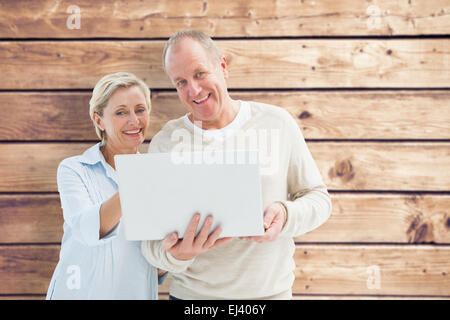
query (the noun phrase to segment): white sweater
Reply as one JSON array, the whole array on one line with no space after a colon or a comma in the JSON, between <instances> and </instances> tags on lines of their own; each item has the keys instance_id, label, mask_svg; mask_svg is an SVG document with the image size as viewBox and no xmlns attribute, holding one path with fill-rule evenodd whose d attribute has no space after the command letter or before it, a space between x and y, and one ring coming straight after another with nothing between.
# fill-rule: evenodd
<instances>
[{"instance_id":1,"label":"white sweater","mask_svg":"<svg viewBox=\"0 0 450 320\"><path fill-rule=\"evenodd\" d=\"M294 237L304 234L318 227L327 220L331 213L331 200L317 167L309 151L299 128L293 118L282 108L255 102L241 102L241 107L237 117L241 122L246 103L250 112L250 118L237 126L234 121L218 133L224 133L221 139L202 138L203 130L196 130L187 122L185 117L169 121L151 141L149 152L170 152L183 143L196 152L201 148L216 149L238 149L244 143L246 148L255 148L255 140L259 150L263 208L278 200L287 206L287 220L283 229L276 240L272 242L259 243L236 239L187 261L179 261L161 248L162 241L142 241L142 253L148 262L157 267L173 273L170 294L181 299L291 299L295 265L293 257L295 249Z\"/></svg>"}]
</instances>

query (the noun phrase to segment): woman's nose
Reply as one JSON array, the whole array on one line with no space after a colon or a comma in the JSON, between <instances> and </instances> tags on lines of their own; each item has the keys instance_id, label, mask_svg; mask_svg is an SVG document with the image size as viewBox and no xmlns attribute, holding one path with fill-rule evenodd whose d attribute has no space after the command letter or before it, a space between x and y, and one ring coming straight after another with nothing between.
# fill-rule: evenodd
<instances>
[{"instance_id":1,"label":"woman's nose","mask_svg":"<svg viewBox=\"0 0 450 320\"><path fill-rule=\"evenodd\" d=\"M138 123L138 118L135 112L133 111L131 111L129 116L128 121L130 124Z\"/></svg>"}]
</instances>

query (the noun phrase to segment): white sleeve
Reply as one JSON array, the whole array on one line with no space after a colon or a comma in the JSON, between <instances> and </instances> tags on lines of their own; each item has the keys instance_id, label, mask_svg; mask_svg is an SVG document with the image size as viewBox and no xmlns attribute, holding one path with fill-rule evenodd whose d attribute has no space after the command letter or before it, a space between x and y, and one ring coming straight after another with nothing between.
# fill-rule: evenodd
<instances>
[{"instance_id":1,"label":"white sleeve","mask_svg":"<svg viewBox=\"0 0 450 320\"><path fill-rule=\"evenodd\" d=\"M82 243L89 246L101 245L112 240L117 234L117 226L104 237L100 239L100 211L101 203L93 203L85 186L79 174L73 169L61 163L58 168L57 175L57 180L64 220L71 229L75 238Z\"/></svg>"},{"instance_id":2,"label":"white sleeve","mask_svg":"<svg viewBox=\"0 0 450 320\"><path fill-rule=\"evenodd\" d=\"M320 174L319 170L307 146L304 138L298 126L292 118L287 125L291 143L288 174L288 188L289 200L281 202L285 205L287 212L287 219L281 234L287 235L291 237L295 237L306 233L317 228L327 220L331 214L332 207L330 196Z\"/></svg>"},{"instance_id":3,"label":"white sleeve","mask_svg":"<svg viewBox=\"0 0 450 320\"><path fill-rule=\"evenodd\" d=\"M194 262L195 258L188 260L178 260L172 256L169 252L165 251L162 247L162 240L154 240L150 241L141 241L141 251L146 260L151 264L156 267L173 273L179 273L184 271Z\"/></svg>"}]
</instances>

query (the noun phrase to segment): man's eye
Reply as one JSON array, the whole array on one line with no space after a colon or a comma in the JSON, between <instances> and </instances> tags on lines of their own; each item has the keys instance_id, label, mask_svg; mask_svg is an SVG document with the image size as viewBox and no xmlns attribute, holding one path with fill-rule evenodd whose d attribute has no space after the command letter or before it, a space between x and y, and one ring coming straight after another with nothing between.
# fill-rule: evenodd
<instances>
[{"instance_id":1,"label":"man's eye","mask_svg":"<svg viewBox=\"0 0 450 320\"><path fill-rule=\"evenodd\" d=\"M185 84L186 81L185 80L181 80L176 83L177 87L179 87Z\"/></svg>"},{"instance_id":2,"label":"man's eye","mask_svg":"<svg viewBox=\"0 0 450 320\"><path fill-rule=\"evenodd\" d=\"M196 74L196 78L197 76L198 78L203 76L204 72L199 72Z\"/></svg>"}]
</instances>

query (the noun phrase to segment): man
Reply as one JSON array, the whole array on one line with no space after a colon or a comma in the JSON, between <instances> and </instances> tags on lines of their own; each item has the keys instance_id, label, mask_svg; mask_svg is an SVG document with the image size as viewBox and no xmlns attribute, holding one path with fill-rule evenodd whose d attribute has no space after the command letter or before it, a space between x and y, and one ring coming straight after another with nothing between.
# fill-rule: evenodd
<instances>
[{"instance_id":1,"label":"man","mask_svg":"<svg viewBox=\"0 0 450 320\"><path fill-rule=\"evenodd\" d=\"M156 267L172 272L171 297L181 299L291 299L295 264L293 258L295 247L293 238L316 228L328 219L331 212L331 203L329 195L298 126L290 115L281 108L255 102L233 100L228 94L226 82L228 72L226 59L211 39L199 31L185 30L177 33L170 38L164 50L163 65L166 73L177 89L178 96L189 113L183 117L168 122L152 140L148 152L171 152L180 145L179 134L180 130L191 136L183 141L192 151L205 149L212 150L234 149L238 143L254 146L256 139L260 156L262 195L264 211L264 236L219 239L220 228L208 235L212 220L208 218L196 237L195 232L198 222L198 216L194 217L183 239L179 240L177 234L171 234L162 241L146 241L142 243L142 251L147 260Z\"/></svg>"}]
</instances>

